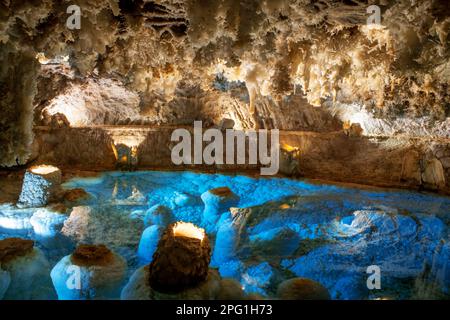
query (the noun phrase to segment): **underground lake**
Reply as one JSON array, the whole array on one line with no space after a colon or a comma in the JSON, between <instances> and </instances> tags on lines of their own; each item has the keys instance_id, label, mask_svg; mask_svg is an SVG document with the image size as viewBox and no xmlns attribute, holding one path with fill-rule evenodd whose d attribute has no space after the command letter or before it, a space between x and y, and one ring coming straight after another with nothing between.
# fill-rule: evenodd
<instances>
[{"instance_id":1,"label":"underground lake","mask_svg":"<svg viewBox=\"0 0 450 320\"><path fill-rule=\"evenodd\" d=\"M350 185L338 185L309 180L272 177L254 177L236 174L215 174L186 171L140 171L130 172L110 171L87 177L72 177L62 183L63 197L58 203L35 208L8 203L0 204L0 240L11 239L21 243L2 243L2 259L4 268L0 270L0 297L7 299L99 299L200 298L217 299L290 298L289 279L307 279L320 288L311 288L320 299L322 293L333 299L448 299L450 292L450 248L449 244L450 198L431 193ZM175 241L177 234L196 241L197 251L205 251L207 281L203 288L191 288L182 292L152 293L144 285L148 268L156 268L152 260L172 259L177 250L155 255L160 240L166 236L166 242ZM214 293L212 289L218 282L221 289ZM18 256L11 263L8 253ZM177 243L178 247L192 243ZM202 268L196 266L190 274ZM171 226L170 232L163 233Z\"/></svg>"}]
</instances>

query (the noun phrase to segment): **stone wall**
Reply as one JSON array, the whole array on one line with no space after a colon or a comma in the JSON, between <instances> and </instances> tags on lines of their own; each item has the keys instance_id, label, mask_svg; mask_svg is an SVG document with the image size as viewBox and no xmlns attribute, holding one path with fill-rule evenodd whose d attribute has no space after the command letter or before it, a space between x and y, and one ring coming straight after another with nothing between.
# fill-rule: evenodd
<instances>
[{"instance_id":1,"label":"stone wall","mask_svg":"<svg viewBox=\"0 0 450 320\"><path fill-rule=\"evenodd\" d=\"M284 131L280 133L280 144L299 148L300 152L299 169L302 176L309 178L390 187L398 187L426 189L450 194L450 141L446 139L433 139L402 137L379 137L349 136L342 132L319 133L315 132ZM228 170L245 171L258 168L251 165L229 165L211 166L203 165L175 166L171 160L171 148L177 143L169 141L174 127L111 127L105 126L93 128L69 128L51 129L43 127L35 128L34 163L56 165L62 168L85 170L114 170L116 161L112 144L121 140L137 142L138 169L191 169L224 171Z\"/></svg>"}]
</instances>

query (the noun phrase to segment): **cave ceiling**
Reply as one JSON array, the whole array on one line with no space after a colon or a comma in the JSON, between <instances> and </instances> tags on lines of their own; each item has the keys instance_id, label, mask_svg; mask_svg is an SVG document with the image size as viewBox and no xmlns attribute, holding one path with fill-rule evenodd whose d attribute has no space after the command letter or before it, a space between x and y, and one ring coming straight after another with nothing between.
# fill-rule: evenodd
<instances>
[{"instance_id":1,"label":"cave ceiling","mask_svg":"<svg viewBox=\"0 0 450 320\"><path fill-rule=\"evenodd\" d=\"M54 1L25 1L1 0L0 5L0 123L3 166L26 163L33 138L33 125L41 125L46 112L57 112L60 101L80 101L91 116L73 118L80 124L163 123L189 123L190 119L216 119L232 114L239 119L242 127L277 127L281 129L302 129L302 123L295 127L298 105L319 109L310 112L315 120L309 124L318 128L337 125L326 114L344 114L348 105L360 104L375 118L392 120L401 117L416 119L426 117L425 125L439 135L448 135L450 111L449 81L450 77L449 45L450 11L449 1L427 0L372 1L248 0L188 0L130 1L108 0ZM69 29L67 8L75 3L81 10L80 29ZM368 24L370 5L380 8L381 24Z\"/></svg>"}]
</instances>

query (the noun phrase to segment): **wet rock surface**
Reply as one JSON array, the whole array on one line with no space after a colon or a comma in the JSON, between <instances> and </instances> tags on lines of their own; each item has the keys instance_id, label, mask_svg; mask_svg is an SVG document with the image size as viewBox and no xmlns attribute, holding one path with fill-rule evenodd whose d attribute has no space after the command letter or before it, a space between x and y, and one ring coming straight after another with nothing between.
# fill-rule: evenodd
<instances>
[{"instance_id":1,"label":"wet rock surface","mask_svg":"<svg viewBox=\"0 0 450 320\"><path fill-rule=\"evenodd\" d=\"M72 254L63 258L55 265L50 274L59 299L62 300L75 300L118 299L122 287L125 283L126 278L127 264L125 259L113 252L104 245L82 245L78 246Z\"/></svg>"},{"instance_id":2,"label":"wet rock surface","mask_svg":"<svg viewBox=\"0 0 450 320\"><path fill-rule=\"evenodd\" d=\"M109 264L113 260L113 255L111 251L107 247L103 245L79 245L71 255L71 262L76 265L81 266L85 266L87 267L95 265L101 266Z\"/></svg>"},{"instance_id":3,"label":"wet rock surface","mask_svg":"<svg viewBox=\"0 0 450 320\"><path fill-rule=\"evenodd\" d=\"M206 278L196 286L174 293L167 293L156 290L149 285L150 272L148 267L142 267L135 272L128 283L124 288L121 294L121 299L126 300L206 300L217 299L226 296L231 299L238 299L243 296L242 290L233 290L236 288L229 288L227 283L222 283L221 278L217 271L213 270L209 270Z\"/></svg>"},{"instance_id":4,"label":"wet rock surface","mask_svg":"<svg viewBox=\"0 0 450 320\"><path fill-rule=\"evenodd\" d=\"M202 222L208 232L215 231L216 229L216 224L220 218L221 214L228 212L231 207L236 207L239 202L239 196L233 193L230 188L226 187L220 187L209 190L201 195L201 199L205 205Z\"/></svg>"},{"instance_id":5,"label":"wet rock surface","mask_svg":"<svg viewBox=\"0 0 450 320\"><path fill-rule=\"evenodd\" d=\"M177 236L174 231L175 224L169 225L159 241L158 246L153 256L153 260L149 266L149 285L154 289L161 292L178 292L191 287L195 287L206 279L208 275L211 250L208 238L205 234L202 239L186 236Z\"/></svg>"},{"instance_id":6,"label":"wet rock surface","mask_svg":"<svg viewBox=\"0 0 450 320\"><path fill-rule=\"evenodd\" d=\"M39 249L34 247L34 241L17 238L8 238L0 241L0 293L3 299L14 300L55 299L55 293L49 276L50 272L50 265L43 252Z\"/></svg>"},{"instance_id":7,"label":"wet rock surface","mask_svg":"<svg viewBox=\"0 0 450 320\"><path fill-rule=\"evenodd\" d=\"M61 182L61 171L57 168L53 166L42 165L40 166L34 166L28 169L25 173L21 193L17 204L23 207L42 207L48 204L53 199L54 199L59 190Z\"/></svg>"},{"instance_id":8,"label":"wet rock surface","mask_svg":"<svg viewBox=\"0 0 450 320\"><path fill-rule=\"evenodd\" d=\"M17 238L8 238L0 241L0 263L5 264L16 258L24 256L32 252L34 245L34 241L30 240L23 239Z\"/></svg>"},{"instance_id":9,"label":"wet rock surface","mask_svg":"<svg viewBox=\"0 0 450 320\"><path fill-rule=\"evenodd\" d=\"M374 265L380 268L385 283L418 278L426 268L434 264L434 260L441 242L446 240L446 227L439 218L427 216L411 217L393 211L365 210L354 212L354 217L344 218L337 227L335 236L329 233L324 235L337 243L327 244L311 251L303 256L291 261L285 260L284 264L298 276L305 277L318 281L329 288L332 297L341 299L368 298L371 293L363 280L367 279L366 272L368 267ZM440 288L446 290L449 279L440 277ZM441 272L447 267L440 264ZM434 277L438 275L439 270L434 270ZM393 289L392 283L388 286Z\"/></svg>"},{"instance_id":10,"label":"wet rock surface","mask_svg":"<svg viewBox=\"0 0 450 320\"><path fill-rule=\"evenodd\" d=\"M330 296L326 288L321 285L321 284L311 280L303 278L295 278L282 282L279 286L277 292L277 298L284 300L329 300Z\"/></svg>"},{"instance_id":11,"label":"wet rock surface","mask_svg":"<svg viewBox=\"0 0 450 320\"><path fill-rule=\"evenodd\" d=\"M51 267L58 266L52 277L58 284L57 294L60 299L118 299L122 290L123 297L145 299L158 298L235 296L276 298L279 285L284 281L299 277L317 282L327 289L332 299L410 299L447 298L449 290L448 257L448 231L450 203L448 198L427 193L330 185L282 178L260 179L240 176L186 172L140 172L126 173L113 172L69 181L63 188L84 188L92 197L80 201L84 207L77 207L78 201L73 202L75 213L71 223L66 223L64 234L57 230L57 216L67 220L66 215L53 212L50 207L19 209L12 204L0 205L0 240L12 235L36 241L33 253L14 259L15 268L28 266L27 277L21 278L3 269L0 279L5 298L57 298L48 277ZM142 266L151 262L151 252L155 251L164 226L169 220L200 221L204 210L201 195L209 190L225 186L240 197L239 206L222 214L216 224L218 231L210 233L212 258L208 268L217 267L218 274L189 288L176 292L160 291L150 286L150 275ZM115 255L110 264L86 266L73 263L71 255L79 244L94 245L105 244ZM369 290L367 286L367 267L377 265L381 272L381 290ZM82 289L65 291L67 281L77 267L81 267ZM42 277L45 294L23 284L35 282ZM193 263L184 264L178 259L173 267L189 271ZM45 236L35 234L36 230L53 231ZM100 270L94 279L87 275L96 268ZM188 201L180 207L175 200L181 198ZM172 263L173 254L167 254L166 263ZM235 291L237 281L245 293ZM148 237L144 231L145 226L152 231ZM185 254L182 259L193 259L193 255ZM129 271L124 271L124 262L128 265ZM86 256L96 255L88 250ZM223 281L231 277L235 282Z\"/></svg>"}]
</instances>

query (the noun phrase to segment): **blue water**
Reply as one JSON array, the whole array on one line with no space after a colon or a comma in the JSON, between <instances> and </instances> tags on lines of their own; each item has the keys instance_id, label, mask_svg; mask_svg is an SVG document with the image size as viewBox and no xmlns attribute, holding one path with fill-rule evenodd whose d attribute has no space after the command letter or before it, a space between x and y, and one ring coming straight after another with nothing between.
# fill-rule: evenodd
<instances>
[{"instance_id":1,"label":"blue water","mask_svg":"<svg viewBox=\"0 0 450 320\"><path fill-rule=\"evenodd\" d=\"M285 279L297 276L307 277L322 283L335 299L369 299L448 298L449 277L448 254L450 211L450 198L431 194L399 190L364 189L281 178L253 178L240 175L206 174L190 172L172 172L144 171L140 172L108 172L93 178L73 178L62 186L67 189L82 188L92 195L89 199L80 201L75 205L90 206L93 227L83 242L103 243L128 260L129 276L143 263L136 255L141 234L145 228L143 222L146 210L155 205L164 205L171 209L176 219L201 225L204 205L200 198L201 194L210 189L227 186L240 197L239 208L252 208L252 213L244 234L240 234L239 246L233 258L215 265L223 276L232 277L241 282L246 292L254 292L270 297L275 295L277 285ZM0 239L15 235L36 240L38 246L43 249L52 265L71 252L76 243L72 238L54 242L36 236L32 230L8 230L4 228L0 230ZM367 276L366 267L372 264L381 266L382 289L369 290L366 285ZM367 219L360 224L356 223L354 211L364 210ZM209 235L213 247L215 244L216 232Z\"/></svg>"}]
</instances>

